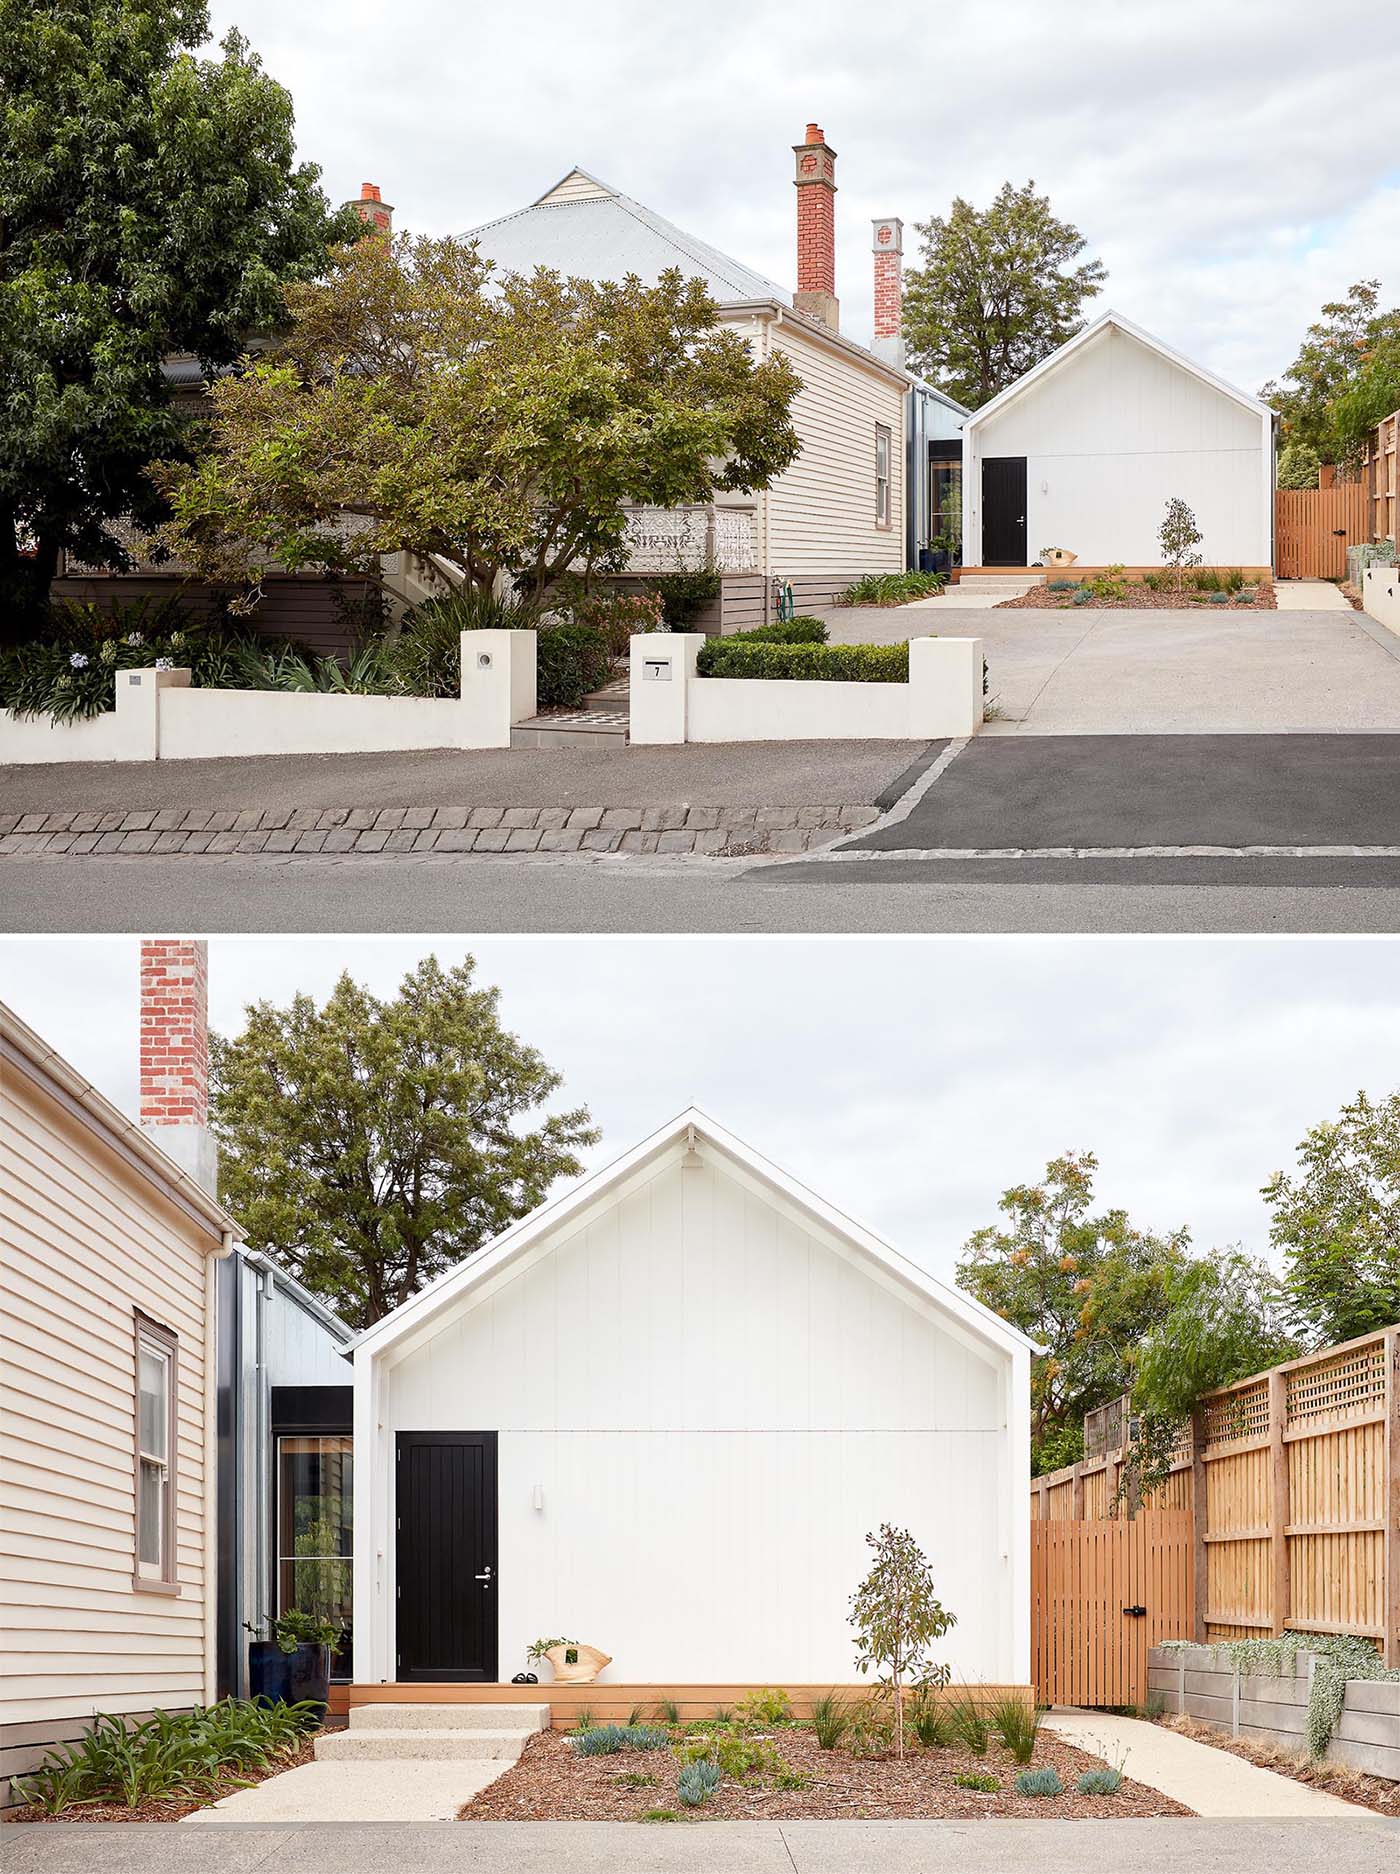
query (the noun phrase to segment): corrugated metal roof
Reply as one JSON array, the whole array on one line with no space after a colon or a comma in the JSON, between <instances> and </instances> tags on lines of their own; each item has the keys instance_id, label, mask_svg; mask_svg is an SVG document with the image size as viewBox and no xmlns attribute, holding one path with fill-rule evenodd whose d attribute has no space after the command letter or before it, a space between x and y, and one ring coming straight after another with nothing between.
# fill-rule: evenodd
<instances>
[{"instance_id":1,"label":"corrugated metal roof","mask_svg":"<svg viewBox=\"0 0 1400 1874\"><path fill-rule=\"evenodd\" d=\"M627 195L607 190L581 171L574 171L601 192L570 199L549 199L568 177L532 206L467 232L483 253L503 272L526 273L541 265L567 276L598 281L617 281L630 273L652 285L666 269L677 268L688 278L700 277L717 304L770 299L790 305L790 291L676 226Z\"/></svg>"}]
</instances>

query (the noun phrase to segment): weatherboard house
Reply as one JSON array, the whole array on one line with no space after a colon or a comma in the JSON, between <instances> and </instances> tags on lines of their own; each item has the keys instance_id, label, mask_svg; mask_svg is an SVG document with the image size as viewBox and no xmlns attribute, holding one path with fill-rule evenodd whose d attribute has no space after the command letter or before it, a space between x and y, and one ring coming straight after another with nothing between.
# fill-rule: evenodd
<instances>
[{"instance_id":1,"label":"weatherboard house","mask_svg":"<svg viewBox=\"0 0 1400 1874\"><path fill-rule=\"evenodd\" d=\"M588 1700L595 1713L664 1691L684 1702L754 1686L820 1687L856 1682L848 1598L870 1563L865 1536L885 1521L912 1529L958 1622L938 1648L958 1681L1025 1686L1029 1679L1029 1340L974 1300L934 1278L694 1108L513 1226L360 1336L353 1345L356 1467L354 1682L333 1705L402 1698L499 1700L538 1637L566 1636L612 1656Z\"/></svg>"}]
</instances>

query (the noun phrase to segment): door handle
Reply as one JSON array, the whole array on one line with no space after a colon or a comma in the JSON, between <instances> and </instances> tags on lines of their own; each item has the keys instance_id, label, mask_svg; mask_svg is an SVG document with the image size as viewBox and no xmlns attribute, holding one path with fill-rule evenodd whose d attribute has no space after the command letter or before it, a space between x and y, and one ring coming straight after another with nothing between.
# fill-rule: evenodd
<instances>
[{"instance_id":1,"label":"door handle","mask_svg":"<svg viewBox=\"0 0 1400 1874\"><path fill-rule=\"evenodd\" d=\"M1145 1617L1149 1610L1143 1605L1135 1604L1122 1607L1122 1612L1127 1615L1134 1617Z\"/></svg>"},{"instance_id":2,"label":"door handle","mask_svg":"<svg viewBox=\"0 0 1400 1874\"><path fill-rule=\"evenodd\" d=\"M479 1581L484 1581L489 1583L492 1577L492 1570L488 1564L484 1572L476 1574L475 1578Z\"/></svg>"}]
</instances>

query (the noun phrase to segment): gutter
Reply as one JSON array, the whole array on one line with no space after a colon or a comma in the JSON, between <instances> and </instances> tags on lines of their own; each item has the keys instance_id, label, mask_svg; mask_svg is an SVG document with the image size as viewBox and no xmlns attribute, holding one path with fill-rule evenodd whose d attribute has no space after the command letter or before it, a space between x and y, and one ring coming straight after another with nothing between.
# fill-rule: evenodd
<instances>
[{"instance_id":1,"label":"gutter","mask_svg":"<svg viewBox=\"0 0 1400 1874\"><path fill-rule=\"evenodd\" d=\"M840 351L906 394L910 388L910 373L890 365L846 336L806 318L776 299L753 299L749 300L728 300L720 303L718 309L721 319L728 313L755 314L775 322L819 343L824 343Z\"/></svg>"}]
</instances>

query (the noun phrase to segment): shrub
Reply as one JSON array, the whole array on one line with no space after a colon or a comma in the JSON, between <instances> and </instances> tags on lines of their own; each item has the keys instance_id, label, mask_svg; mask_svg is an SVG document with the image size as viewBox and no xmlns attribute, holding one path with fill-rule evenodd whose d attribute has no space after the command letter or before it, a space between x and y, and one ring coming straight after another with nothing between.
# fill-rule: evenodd
<instances>
[{"instance_id":1,"label":"shrub","mask_svg":"<svg viewBox=\"0 0 1400 1874\"><path fill-rule=\"evenodd\" d=\"M611 670L611 659L605 633L590 625L574 623L540 628L537 639L537 707L578 708L586 695L606 682Z\"/></svg>"},{"instance_id":2,"label":"shrub","mask_svg":"<svg viewBox=\"0 0 1400 1874\"><path fill-rule=\"evenodd\" d=\"M1218 605L1223 605L1229 603L1229 594L1223 590L1209 594L1207 602Z\"/></svg>"},{"instance_id":3,"label":"shrub","mask_svg":"<svg viewBox=\"0 0 1400 1874\"><path fill-rule=\"evenodd\" d=\"M1078 606L1089 604L1094 594L1087 586L1079 585L1071 596L1071 604Z\"/></svg>"},{"instance_id":4,"label":"shrub","mask_svg":"<svg viewBox=\"0 0 1400 1874\"><path fill-rule=\"evenodd\" d=\"M846 1702L834 1692L830 1691L812 1703L812 1724L815 1737L820 1747L826 1750L834 1749L841 1741L847 1730L850 1719Z\"/></svg>"},{"instance_id":5,"label":"shrub","mask_svg":"<svg viewBox=\"0 0 1400 1874\"><path fill-rule=\"evenodd\" d=\"M941 574L909 571L900 573L868 574L857 580L841 595L841 604L848 606L890 606L902 604L911 599L932 596L944 590L945 580Z\"/></svg>"},{"instance_id":6,"label":"shrub","mask_svg":"<svg viewBox=\"0 0 1400 1874\"><path fill-rule=\"evenodd\" d=\"M722 641L730 643L825 644L828 636L828 628L822 620L809 615L797 615L789 619L780 620L746 631L727 634Z\"/></svg>"},{"instance_id":7,"label":"shrub","mask_svg":"<svg viewBox=\"0 0 1400 1874\"><path fill-rule=\"evenodd\" d=\"M567 609L574 623L591 627L602 634L612 661L617 662L627 658L631 638L635 635L661 631L665 626L661 593L654 590L627 591L614 588L593 593L581 592L568 602Z\"/></svg>"},{"instance_id":8,"label":"shrub","mask_svg":"<svg viewBox=\"0 0 1400 1874\"><path fill-rule=\"evenodd\" d=\"M1158 591L1165 589L1169 583L1163 574L1149 570L1142 575L1142 582L1149 590Z\"/></svg>"},{"instance_id":9,"label":"shrub","mask_svg":"<svg viewBox=\"0 0 1400 1874\"><path fill-rule=\"evenodd\" d=\"M638 1816L637 1820L642 1823L671 1823L681 1820L679 1812L663 1807L646 1809Z\"/></svg>"},{"instance_id":10,"label":"shrub","mask_svg":"<svg viewBox=\"0 0 1400 1874\"><path fill-rule=\"evenodd\" d=\"M1080 1794L1095 1796L1110 1796L1118 1792L1123 1779L1121 1770L1114 1768L1104 1768L1084 1772L1078 1780L1077 1789Z\"/></svg>"},{"instance_id":11,"label":"shrub","mask_svg":"<svg viewBox=\"0 0 1400 1874\"><path fill-rule=\"evenodd\" d=\"M655 1787L659 1781L659 1777L637 1772L625 1772L611 1779L614 1784L630 1787Z\"/></svg>"},{"instance_id":12,"label":"shrub","mask_svg":"<svg viewBox=\"0 0 1400 1874\"><path fill-rule=\"evenodd\" d=\"M1075 591L1079 585L1077 581L1065 579L1057 579L1046 582L1046 590L1055 593L1067 593Z\"/></svg>"},{"instance_id":13,"label":"shrub","mask_svg":"<svg viewBox=\"0 0 1400 1874\"><path fill-rule=\"evenodd\" d=\"M1000 1736L1003 1743L1018 1764L1029 1764L1033 1756L1041 1715L1033 1705L1017 1697L1006 1695L995 1700L989 1708L990 1721Z\"/></svg>"},{"instance_id":14,"label":"shrub","mask_svg":"<svg viewBox=\"0 0 1400 1874\"><path fill-rule=\"evenodd\" d=\"M665 1724L674 1725L679 1723L679 1706L673 1699L664 1699L657 1702L656 1714Z\"/></svg>"},{"instance_id":15,"label":"shrub","mask_svg":"<svg viewBox=\"0 0 1400 1874\"><path fill-rule=\"evenodd\" d=\"M704 1738L693 1738L674 1748L683 1768L700 1761L715 1763L722 1772L737 1781L750 1782L763 1777L776 1777L788 1772L790 1768L781 1757L772 1739L738 1732L715 1732Z\"/></svg>"},{"instance_id":16,"label":"shrub","mask_svg":"<svg viewBox=\"0 0 1400 1874\"><path fill-rule=\"evenodd\" d=\"M1120 563L1108 566L1088 584L1089 589L1099 600L1114 600L1126 597L1128 588L1124 575L1125 567Z\"/></svg>"},{"instance_id":17,"label":"shrub","mask_svg":"<svg viewBox=\"0 0 1400 1874\"><path fill-rule=\"evenodd\" d=\"M14 1791L23 1801L36 1803L48 1814L60 1814L74 1802L121 1801L132 1809L151 1799L216 1795L233 1778L274 1764L320 1722L323 1707L311 1701L296 1705L268 1704L229 1699L179 1715L159 1712L140 1724L130 1724L118 1717L100 1714L82 1739L49 1753L31 1775L13 1780Z\"/></svg>"},{"instance_id":18,"label":"shrub","mask_svg":"<svg viewBox=\"0 0 1400 1874\"><path fill-rule=\"evenodd\" d=\"M534 628L537 614L531 607L509 600L498 599L479 589L463 588L426 600L404 615L397 635L383 639L386 663L401 690L424 697L456 697L461 691L460 633L471 630Z\"/></svg>"},{"instance_id":19,"label":"shrub","mask_svg":"<svg viewBox=\"0 0 1400 1874\"><path fill-rule=\"evenodd\" d=\"M961 1772L955 1775L954 1782L956 1786L982 1793L993 1793L999 1790L1001 1786L999 1777L986 1773Z\"/></svg>"},{"instance_id":20,"label":"shrub","mask_svg":"<svg viewBox=\"0 0 1400 1874\"><path fill-rule=\"evenodd\" d=\"M918 1687L911 1702L908 1719L918 1741L925 1748L944 1748L953 1740L953 1731L948 1715L940 1701L934 1698L931 1687Z\"/></svg>"},{"instance_id":21,"label":"shrub","mask_svg":"<svg viewBox=\"0 0 1400 1874\"><path fill-rule=\"evenodd\" d=\"M771 1688L748 1695L739 1701L735 1711L736 1720L742 1725L770 1727L790 1723L792 1718L791 1702L785 1691Z\"/></svg>"},{"instance_id":22,"label":"shrub","mask_svg":"<svg viewBox=\"0 0 1400 1874\"><path fill-rule=\"evenodd\" d=\"M1321 461L1315 449L1307 443L1294 441L1287 444L1279 454L1277 466L1277 486L1283 490L1302 490L1319 488Z\"/></svg>"},{"instance_id":23,"label":"shrub","mask_svg":"<svg viewBox=\"0 0 1400 1874\"><path fill-rule=\"evenodd\" d=\"M1063 1793L1064 1785L1057 1771L1052 1766L1023 1771L1015 1778L1015 1788L1020 1795L1031 1797L1053 1797Z\"/></svg>"},{"instance_id":24,"label":"shrub","mask_svg":"<svg viewBox=\"0 0 1400 1874\"><path fill-rule=\"evenodd\" d=\"M710 1798L721 1782L723 1774L717 1763L702 1758L687 1765L681 1771L678 1782L678 1794L681 1802L690 1807L698 1807Z\"/></svg>"},{"instance_id":25,"label":"shrub","mask_svg":"<svg viewBox=\"0 0 1400 1874\"><path fill-rule=\"evenodd\" d=\"M652 583L660 601L665 626L674 631L684 631L705 607L720 595L722 584L720 574L712 569L679 571L657 577Z\"/></svg>"},{"instance_id":26,"label":"shrub","mask_svg":"<svg viewBox=\"0 0 1400 1874\"><path fill-rule=\"evenodd\" d=\"M945 1702L945 1711L951 1737L958 1744L978 1757L986 1754L991 1731L991 1721L987 1713L968 1692L963 1692Z\"/></svg>"},{"instance_id":27,"label":"shrub","mask_svg":"<svg viewBox=\"0 0 1400 1874\"><path fill-rule=\"evenodd\" d=\"M582 1756L613 1754L625 1750L649 1751L665 1748L671 1743L667 1731L657 1726L609 1724L576 1731L571 1736L570 1741L575 1752Z\"/></svg>"},{"instance_id":28,"label":"shrub","mask_svg":"<svg viewBox=\"0 0 1400 1874\"><path fill-rule=\"evenodd\" d=\"M737 642L731 638L709 639L699 654L697 667L699 675L762 680L882 682L899 683L908 682L908 645L831 645L812 643Z\"/></svg>"}]
</instances>

